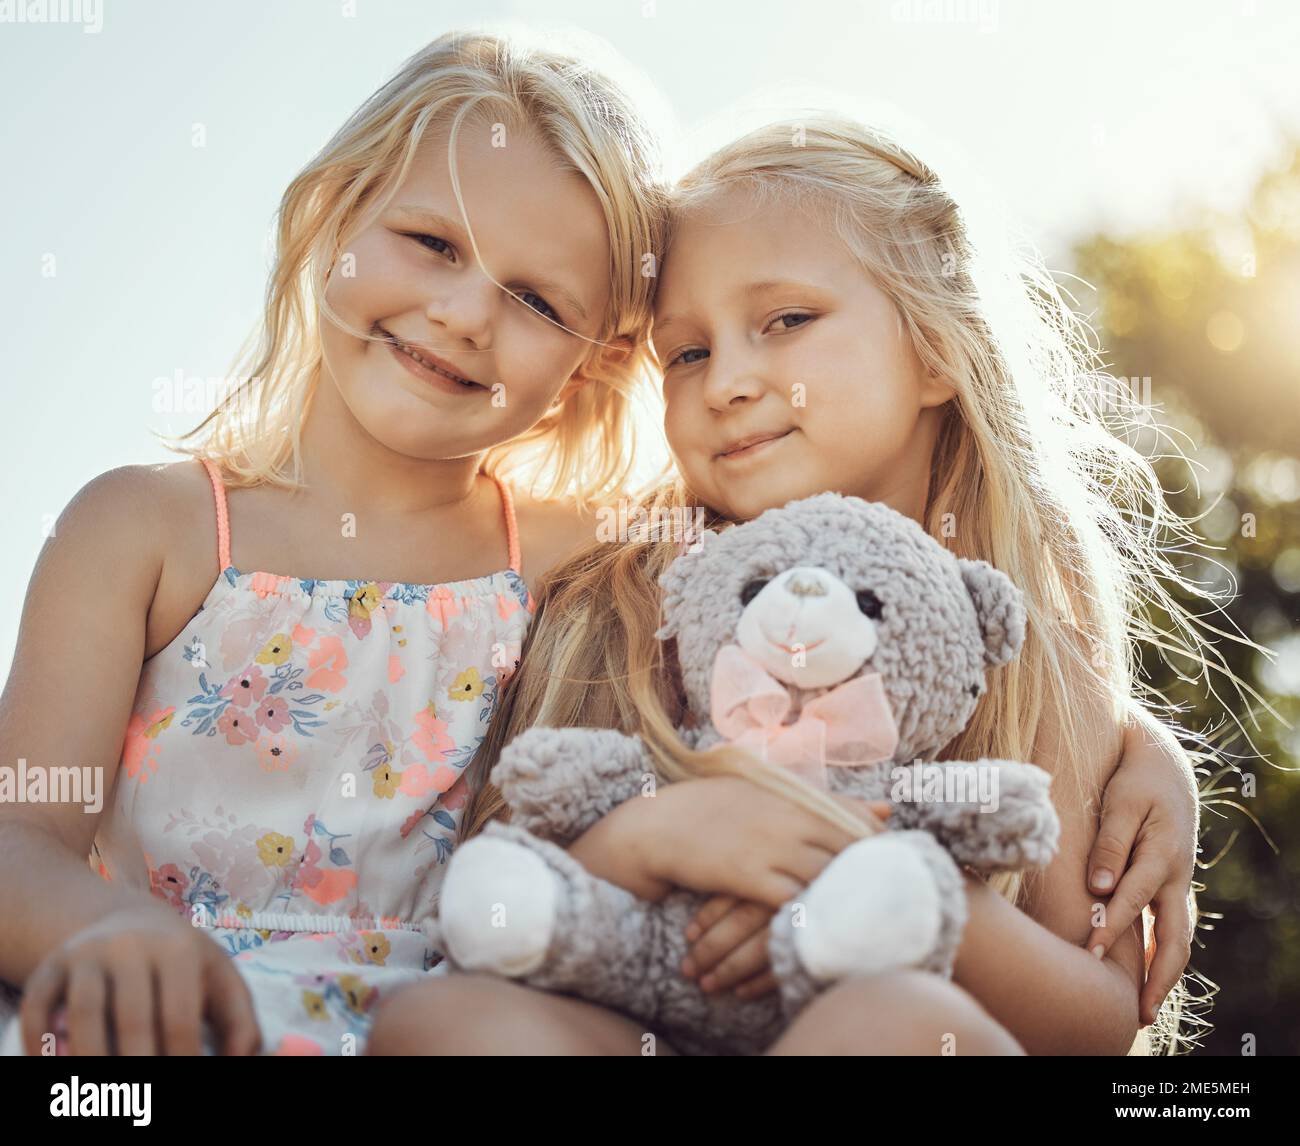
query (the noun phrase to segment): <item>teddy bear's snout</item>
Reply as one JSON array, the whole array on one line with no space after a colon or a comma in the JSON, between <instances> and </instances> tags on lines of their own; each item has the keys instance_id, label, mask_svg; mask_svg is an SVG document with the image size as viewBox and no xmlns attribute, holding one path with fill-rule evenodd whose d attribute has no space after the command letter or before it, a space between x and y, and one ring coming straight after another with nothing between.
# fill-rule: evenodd
<instances>
[{"instance_id":1,"label":"teddy bear's snout","mask_svg":"<svg viewBox=\"0 0 1300 1146\"><path fill-rule=\"evenodd\" d=\"M824 597L828 595L829 589L817 570L806 570L792 573L785 581L783 586L786 592L798 598L809 597Z\"/></svg>"},{"instance_id":2,"label":"teddy bear's snout","mask_svg":"<svg viewBox=\"0 0 1300 1146\"><path fill-rule=\"evenodd\" d=\"M779 680L806 689L825 687L841 683L859 670L875 650L878 639L873 622L861 613L854 591L830 571L815 567L794 567L773 578L746 604L737 632L740 647Z\"/></svg>"}]
</instances>

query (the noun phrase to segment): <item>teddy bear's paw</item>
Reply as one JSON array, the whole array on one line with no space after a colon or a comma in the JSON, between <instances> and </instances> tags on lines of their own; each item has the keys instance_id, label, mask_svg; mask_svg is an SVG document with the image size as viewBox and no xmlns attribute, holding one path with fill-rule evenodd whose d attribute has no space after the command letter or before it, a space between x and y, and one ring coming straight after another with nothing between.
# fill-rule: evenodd
<instances>
[{"instance_id":1,"label":"teddy bear's paw","mask_svg":"<svg viewBox=\"0 0 1300 1146\"><path fill-rule=\"evenodd\" d=\"M980 760L973 767L986 771L993 779L987 800L963 819L955 815L950 823L937 823L933 827L956 859L982 872L1011 871L1046 867L1056 855L1060 831L1059 820L1050 797L1051 778L1042 768L1021 762Z\"/></svg>"},{"instance_id":2,"label":"teddy bear's paw","mask_svg":"<svg viewBox=\"0 0 1300 1146\"><path fill-rule=\"evenodd\" d=\"M926 857L902 834L883 833L860 841L843 850L810 885L803 897L787 907L794 915L793 942L801 963L814 978L826 983L857 974L867 974L924 964L932 955L943 931L944 910L939 888Z\"/></svg>"},{"instance_id":3,"label":"teddy bear's paw","mask_svg":"<svg viewBox=\"0 0 1300 1146\"><path fill-rule=\"evenodd\" d=\"M933 834L957 862L983 872L1012 871L1048 866L1056 852L1060 825L1049 794L1050 776L1039 767L1014 761L980 760L971 762L951 761L940 764L913 765L913 769L939 769L945 778L942 797L898 802L891 825L897 828L918 829ZM922 780L913 781L916 790L921 791Z\"/></svg>"},{"instance_id":4,"label":"teddy bear's paw","mask_svg":"<svg viewBox=\"0 0 1300 1146\"><path fill-rule=\"evenodd\" d=\"M1005 849L1002 866L1006 868L1042 868L1050 864L1057 851L1060 831L1059 819L1050 796L1051 776L1042 769L1030 764L1012 761L999 761L998 765L999 785L999 806L996 816L1002 828L1000 841Z\"/></svg>"},{"instance_id":5,"label":"teddy bear's paw","mask_svg":"<svg viewBox=\"0 0 1300 1146\"><path fill-rule=\"evenodd\" d=\"M531 728L504 747L491 778L512 810L511 822L543 838L563 844L574 839L619 804L636 794L649 767L639 740L612 730Z\"/></svg>"},{"instance_id":6,"label":"teddy bear's paw","mask_svg":"<svg viewBox=\"0 0 1300 1146\"><path fill-rule=\"evenodd\" d=\"M559 889L557 879L541 855L515 842L484 835L465 843L452 856L439 897L439 927L445 947L459 968L469 971L487 971L510 977L524 976L540 967L551 943L558 911Z\"/></svg>"}]
</instances>

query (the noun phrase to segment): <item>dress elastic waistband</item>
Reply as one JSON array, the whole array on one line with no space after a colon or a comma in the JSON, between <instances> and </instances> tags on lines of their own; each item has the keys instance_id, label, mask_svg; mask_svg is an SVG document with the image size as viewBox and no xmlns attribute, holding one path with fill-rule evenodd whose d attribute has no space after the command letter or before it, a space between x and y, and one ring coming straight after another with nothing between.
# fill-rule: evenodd
<instances>
[{"instance_id":1,"label":"dress elastic waistband","mask_svg":"<svg viewBox=\"0 0 1300 1146\"><path fill-rule=\"evenodd\" d=\"M247 930L315 933L326 934L371 931L411 931L431 935L435 934L436 924L432 919L414 922L393 917L360 917L262 912L242 914L224 912L210 916L205 925L210 927Z\"/></svg>"}]
</instances>

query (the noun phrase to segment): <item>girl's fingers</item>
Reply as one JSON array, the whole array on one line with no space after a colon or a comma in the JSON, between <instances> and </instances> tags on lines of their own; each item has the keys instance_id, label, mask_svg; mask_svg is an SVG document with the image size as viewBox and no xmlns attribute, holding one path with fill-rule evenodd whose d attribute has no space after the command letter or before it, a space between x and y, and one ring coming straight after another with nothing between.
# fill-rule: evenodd
<instances>
[{"instance_id":1,"label":"girl's fingers","mask_svg":"<svg viewBox=\"0 0 1300 1146\"><path fill-rule=\"evenodd\" d=\"M770 905L775 909L780 906L794 894L811 884L838 853L814 843L809 843L791 848L783 849L780 859L774 859L775 870L797 882L798 887L779 903Z\"/></svg>"},{"instance_id":2,"label":"girl's fingers","mask_svg":"<svg viewBox=\"0 0 1300 1146\"><path fill-rule=\"evenodd\" d=\"M749 1000L760 997L778 988L778 982L773 971L769 968L757 976L738 985L734 992L739 999Z\"/></svg>"},{"instance_id":3,"label":"girl's fingers","mask_svg":"<svg viewBox=\"0 0 1300 1146\"><path fill-rule=\"evenodd\" d=\"M1104 801L1101 822L1087 865L1089 888L1094 894L1109 895L1115 890L1127 866L1132 846L1148 810L1122 797L1118 797Z\"/></svg>"},{"instance_id":4,"label":"girl's fingers","mask_svg":"<svg viewBox=\"0 0 1300 1146\"><path fill-rule=\"evenodd\" d=\"M833 795L833 799L856 814L864 816L873 815L877 818L884 819L889 816L893 808L892 802L888 800L880 800L870 801L855 797L843 795Z\"/></svg>"},{"instance_id":5,"label":"girl's fingers","mask_svg":"<svg viewBox=\"0 0 1300 1146\"><path fill-rule=\"evenodd\" d=\"M261 1037L247 985L227 957L214 947L214 958L208 965L205 985L206 1013L216 1028L218 1044L223 1055L241 1056L254 1054L260 1047Z\"/></svg>"},{"instance_id":6,"label":"girl's fingers","mask_svg":"<svg viewBox=\"0 0 1300 1146\"><path fill-rule=\"evenodd\" d=\"M81 1056L106 1056L109 1052L107 1026L108 989L104 974L97 964L85 960L74 963L69 973L66 997L66 1018L70 1054Z\"/></svg>"},{"instance_id":7,"label":"girl's fingers","mask_svg":"<svg viewBox=\"0 0 1300 1146\"><path fill-rule=\"evenodd\" d=\"M1140 1018L1145 1025L1153 1022L1165 998L1178 981L1186 967L1190 956L1192 929L1191 909L1186 892L1181 885L1167 884L1157 894L1154 905L1156 949L1141 995Z\"/></svg>"},{"instance_id":8,"label":"girl's fingers","mask_svg":"<svg viewBox=\"0 0 1300 1146\"><path fill-rule=\"evenodd\" d=\"M688 925L685 932L687 940L693 943L725 916L738 901L736 897L724 894L713 897L697 912Z\"/></svg>"},{"instance_id":9,"label":"girl's fingers","mask_svg":"<svg viewBox=\"0 0 1300 1146\"><path fill-rule=\"evenodd\" d=\"M802 845L786 849L783 856L770 858L757 855L747 855L745 865L727 880L725 891L740 900L763 905L774 911L801 893L833 857L833 853L812 845ZM714 889L692 888L692 890L703 891Z\"/></svg>"},{"instance_id":10,"label":"girl's fingers","mask_svg":"<svg viewBox=\"0 0 1300 1146\"><path fill-rule=\"evenodd\" d=\"M67 978L67 966L54 958L42 963L28 979L25 985L20 1005L20 1028L25 1055L34 1056L42 1054L44 1038L52 1033L52 1011L63 996Z\"/></svg>"},{"instance_id":11,"label":"girl's fingers","mask_svg":"<svg viewBox=\"0 0 1300 1146\"><path fill-rule=\"evenodd\" d=\"M773 913L762 905L746 902L734 907L709 929L691 948L683 964L683 973L690 977L707 974L731 952L757 932L765 928Z\"/></svg>"},{"instance_id":12,"label":"girl's fingers","mask_svg":"<svg viewBox=\"0 0 1300 1146\"><path fill-rule=\"evenodd\" d=\"M157 1054L156 1031L156 1012L152 966L137 962L119 961L111 966L110 992L116 1042L116 1053L123 1056L153 1056Z\"/></svg>"},{"instance_id":13,"label":"girl's fingers","mask_svg":"<svg viewBox=\"0 0 1300 1146\"><path fill-rule=\"evenodd\" d=\"M201 1054L201 995L197 970L192 963L174 958L161 960L158 969L158 1027L162 1053L169 1056L196 1056Z\"/></svg>"},{"instance_id":14,"label":"girl's fingers","mask_svg":"<svg viewBox=\"0 0 1300 1146\"><path fill-rule=\"evenodd\" d=\"M832 798L852 813L870 823L873 817L882 822L892 814L893 806L890 801L867 801L854 797L832 794ZM821 820L819 824L819 832L814 842L831 849L834 855L858 839L837 826Z\"/></svg>"},{"instance_id":15,"label":"girl's fingers","mask_svg":"<svg viewBox=\"0 0 1300 1146\"><path fill-rule=\"evenodd\" d=\"M802 832L805 846L822 854L822 860L815 870L807 868L806 864L792 865L784 855L783 866L793 874L799 876L806 885L829 861L861 837L817 815L807 814ZM884 830L884 821L894 812L891 801L867 801L854 797L832 794L832 798L850 812L870 825L874 818L879 824L877 830Z\"/></svg>"},{"instance_id":16,"label":"girl's fingers","mask_svg":"<svg viewBox=\"0 0 1300 1146\"><path fill-rule=\"evenodd\" d=\"M1139 853L1134 864L1124 876L1115 892L1105 906L1105 925L1094 929L1087 942L1088 949L1097 955L1097 946L1101 946L1099 957L1103 957L1117 939L1141 915L1142 909L1149 904L1164 880L1164 866L1162 862Z\"/></svg>"},{"instance_id":17,"label":"girl's fingers","mask_svg":"<svg viewBox=\"0 0 1300 1146\"><path fill-rule=\"evenodd\" d=\"M710 972L702 976L699 982L701 990L707 993L727 990L757 975L770 965L768 949L769 929L765 926L733 950Z\"/></svg>"}]
</instances>

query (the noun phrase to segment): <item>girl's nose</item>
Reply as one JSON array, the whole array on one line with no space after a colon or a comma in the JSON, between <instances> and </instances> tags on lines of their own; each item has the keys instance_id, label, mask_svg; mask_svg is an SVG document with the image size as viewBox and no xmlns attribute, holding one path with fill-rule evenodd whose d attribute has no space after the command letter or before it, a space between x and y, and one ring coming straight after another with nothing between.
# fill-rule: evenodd
<instances>
[{"instance_id":1,"label":"girl's nose","mask_svg":"<svg viewBox=\"0 0 1300 1146\"><path fill-rule=\"evenodd\" d=\"M750 361L738 358L729 363L717 356L710 362L705 381L705 400L711 408L720 411L759 397L765 387L761 378Z\"/></svg>"},{"instance_id":2,"label":"girl's nose","mask_svg":"<svg viewBox=\"0 0 1300 1146\"><path fill-rule=\"evenodd\" d=\"M502 291L479 271L468 269L427 301L426 316L430 322L443 328L452 339L472 342L477 349L485 350L491 347L494 308Z\"/></svg>"}]
</instances>

